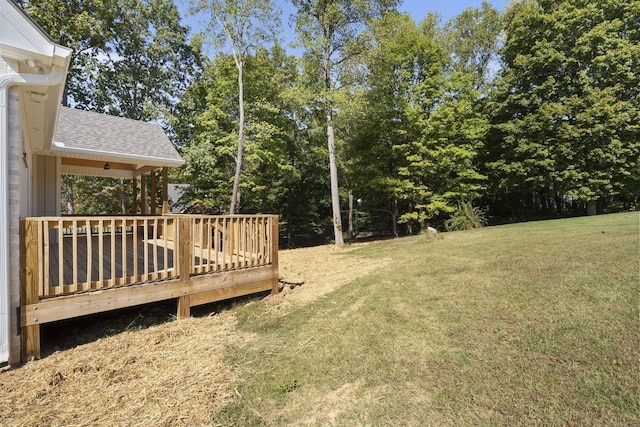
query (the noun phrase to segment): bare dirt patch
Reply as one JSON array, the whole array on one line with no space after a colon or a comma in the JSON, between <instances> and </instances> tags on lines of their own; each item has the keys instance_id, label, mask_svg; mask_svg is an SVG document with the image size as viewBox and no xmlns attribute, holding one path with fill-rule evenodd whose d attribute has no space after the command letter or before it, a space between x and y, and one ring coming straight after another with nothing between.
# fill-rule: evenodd
<instances>
[{"instance_id":1,"label":"bare dirt patch","mask_svg":"<svg viewBox=\"0 0 640 427\"><path fill-rule=\"evenodd\" d=\"M140 330L128 331L55 353L43 359L0 373L0 398L4 404L0 415L0 425L74 425L79 426L100 425L209 425L214 414L237 393L236 387L241 381L236 372L223 360L226 348L254 339L252 335L237 331L234 311L225 311L216 315L172 321ZM270 308L284 314L288 308L311 302L340 287L385 265L386 261L373 261L347 254L358 246L341 249L329 246L280 251L280 277L295 281L305 281L303 285L266 299ZM336 390L336 398L327 401L336 413L320 411L319 420L332 420L340 410L338 403L351 388Z\"/></svg>"}]
</instances>

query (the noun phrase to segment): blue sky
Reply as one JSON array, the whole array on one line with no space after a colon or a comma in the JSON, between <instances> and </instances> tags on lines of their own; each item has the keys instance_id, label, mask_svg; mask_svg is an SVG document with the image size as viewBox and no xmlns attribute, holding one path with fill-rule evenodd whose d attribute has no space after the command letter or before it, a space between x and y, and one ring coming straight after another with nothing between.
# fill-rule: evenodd
<instances>
[{"instance_id":1,"label":"blue sky","mask_svg":"<svg viewBox=\"0 0 640 427\"><path fill-rule=\"evenodd\" d=\"M459 14L465 9L471 7L480 7L483 0L404 0L399 7L399 11L409 13L413 18L418 23L424 19L429 11L437 13L441 15L443 23ZM289 17L294 10L289 0L276 0L280 5L283 10L282 22L284 28L283 37L286 46L295 39L296 34L292 24L289 24ZM189 0L177 0L178 7L183 18L183 23L190 26L193 31L197 31L199 27L199 19L196 17L187 17L185 4L187 4ZM512 0L488 0L499 12L504 10L506 6Z\"/></svg>"},{"instance_id":2,"label":"blue sky","mask_svg":"<svg viewBox=\"0 0 640 427\"><path fill-rule=\"evenodd\" d=\"M405 0L399 8L401 12L408 12L418 23L426 16L429 11L439 13L442 17L444 22L453 17L459 14L465 9L471 7L479 8L482 4L482 0ZM511 0L488 0L498 11L503 11L505 7Z\"/></svg>"}]
</instances>

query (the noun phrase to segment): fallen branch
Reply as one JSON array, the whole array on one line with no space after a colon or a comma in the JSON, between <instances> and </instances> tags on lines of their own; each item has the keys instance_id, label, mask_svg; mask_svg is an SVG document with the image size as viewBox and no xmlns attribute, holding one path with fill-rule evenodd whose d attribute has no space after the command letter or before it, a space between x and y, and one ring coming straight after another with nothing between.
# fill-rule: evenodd
<instances>
[{"instance_id":1,"label":"fallen branch","mask_svg":"<svg viewBox=\"0 0 640 427\"><path fill-rule=\"evenodd\" d=\"M279 282L283 287L287 286L291 289L295 288L294 287L303 285L306 282L302 281L291 281L284 279L280 278L279 281Z\"/></svg>"}]
</instances>

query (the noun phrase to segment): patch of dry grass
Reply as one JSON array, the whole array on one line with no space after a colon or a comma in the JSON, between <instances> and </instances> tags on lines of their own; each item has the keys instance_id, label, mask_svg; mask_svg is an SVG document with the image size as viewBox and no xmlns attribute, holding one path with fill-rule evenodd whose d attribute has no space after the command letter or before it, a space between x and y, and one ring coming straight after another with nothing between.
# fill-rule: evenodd
<instances>
[{"instance_id":1,"label":"patch of dry grass","mask_svg":"<svg viewBox=\"0 0 640 427\"><path fill-rule=\"evenodd\" d=\"M237 332L235 317L231 311L216 316L178 320L140 330L125 332L68 350L57 352L43 359L0 374L0 398L3 402L3 409L0 413L0 424L16 426L55 425L184 425L207 424L219 407L228 401L234 391L230 386L238 380L230 367L223 362L224 353L230 341L253 339L250 334Z\"/></svg>"},{"instance_id":2,"label":"patch of dry grass","mask_svg":"<svg viewBox=\"0 0 640 427\"><path fill-rule=\"evenodd\" d=\"M250 343L256 338L256 334L236 329L236 313L232 310L215 315L171 321L141 329L135 328L52 354L42 360L30 362L21 367L0 373L0 400L4 403L0 415L0 425L23 426L74 425L78 426L119 425L171 426L176 425L210 425L217 411L239 393L236 387L243 382L238 376L239 370L224 362L225 355L230 347ZM281 295L267 298L269 310L283 314L291 307L304 305L383 265L368 259L343 256L357 247L339 250L330 245L296 250L285 250L280 253L281 277L305 282L303 286L291 290L287 288ZM322 262L331 258L331 263Z\"/></svg>"}]
</instances>

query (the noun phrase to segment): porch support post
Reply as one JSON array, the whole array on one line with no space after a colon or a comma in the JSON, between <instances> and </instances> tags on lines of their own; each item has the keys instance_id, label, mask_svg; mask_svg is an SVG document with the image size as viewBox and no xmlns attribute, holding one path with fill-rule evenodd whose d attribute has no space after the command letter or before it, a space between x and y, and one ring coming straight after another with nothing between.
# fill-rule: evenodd
<instances>
[{"instance_id":1,"label":"porch support post","mask_svg":"<svg viewBox=\"0 0 640 427\"><path fill-rule=\"evenodd\" d=\"M163 167L162 170L162 215L164 215L168 214L169 210L168 205L168 167Z\"/></svg>"},{"instance_id":2,"label":"porch support post","mask_svg":"<svg viewBox=\"0 0 640 427\"><path fill-rule=\"evenodd\" d=\"M21 305L23 310L26 305L39 303L39 294L38 283L40 275L40 267L38 249L38 222L22 220L20 223L21 235L23 238L21 242ZM40 358L40 325L33 325L21 327L21 361L25 363L30 360Z\"/></svg>"},{"instance_id":3,"label":"porch support post","mask_svg":"<svg viewBox=\"0 0 640 427\"><path fill-rule=\"evenodd\" d=\"M136 216L138 209L137 196L138 198L137 191L137 177L133 177L132 180L132 214Z\"/></svg>"},{"instance_id":4,"label":"porch support post","mask_svg":"<svg viewBox=\"0 0 640 427\"><path fill-rule=\"evenodd\" d=\"M141 177L141 214L146 216L147 212L147 199L146 178L146 174L142 174Z\"/></svg>"},{"instance_id":5,"label":"porch support post","mask_svg":"<svg viewBox=\"0 0 640 427\"><path fill-rule=\"evenodd\" d=\"M180 319L189 318L190 316L190 295L186 295L186 296L179 297L177 303L177 318Z\"/></svg>"},{"instance_id":6,"label":"porch support post","mask_svg":"<svg viewBox=\"0 0 640 427\"><path fill-rule=\"evenodd\" d=\"M180 281L187 286L190 280L192 257L192 228L191 219L185 216L176 218L178 231L178 239L177 246L179 259L178 261ZM185 318L190 317L190 295L186 293L178 298L177 315L178 318Z\"/></svg>"},{"instance_id":7,"label":"porch support post","mask_svg":"<svg viewBox=\"0 0 640 427\"><path fill-rule=\"evenodd\" d=\"M272 295L279 293L279 262L278 257L279 235L279 217L275 215L271 217L271 230L270 234L271 252L272 284Z\"/></svg>"},{"instance_id":8,"label":"porch support post","mask_svg":"<svg viewBox=\"0 0 640 427\"><path fill-rule=\"evenodd\" d=\"M157 213L157 193L156 176L156 172L155 170L151 172L151 215L155 216Z\"/></svg>"}]
</instances>

